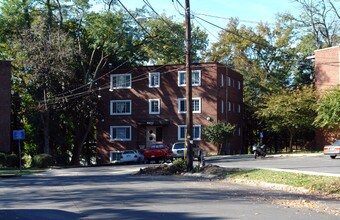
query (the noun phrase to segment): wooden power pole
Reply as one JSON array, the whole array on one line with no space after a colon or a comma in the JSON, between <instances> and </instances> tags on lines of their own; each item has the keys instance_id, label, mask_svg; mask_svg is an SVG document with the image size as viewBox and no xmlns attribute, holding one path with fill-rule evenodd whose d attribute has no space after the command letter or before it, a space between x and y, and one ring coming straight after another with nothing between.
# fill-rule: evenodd
<instances>
[{"instance_id":1,"label":"wooden power pole","mask_svg":"<svg viewBox=\"0 0 340 220\"><path fill-rule=\"evenodd\" d=\"M187 170L190 171L193 169L193 152L192 145L191 143L193 139L192 130L193 126L192 105L192 81L191 58L191 33L190 10L190 0L185 0L185 13L186 35L186 138L187 152L187 156L186 160Z\"/></svg>"}]
</instances>

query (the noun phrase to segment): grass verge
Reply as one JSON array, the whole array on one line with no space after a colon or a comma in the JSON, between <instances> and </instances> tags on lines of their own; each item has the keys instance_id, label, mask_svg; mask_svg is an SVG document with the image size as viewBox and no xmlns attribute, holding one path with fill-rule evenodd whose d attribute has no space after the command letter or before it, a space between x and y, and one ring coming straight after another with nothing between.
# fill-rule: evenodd
<instances>
[{"instance_id":1,"label":"grass verge","mask_svg":"<svg viewBox=\"0 0 340 220\"><path fill-rule=\"evenodd\" d=\"M22 169L21 171L18 169L4 168L0 168L0 175L26 175L31 174L40 173L45 171L45 169Z\"/></svg>"},{"instance_id":2,"label":"grass verge","mask_svg":"<svg viewBox=\"0 0 340 220\"><path fill-rule=\"evenodd\" d=\"M285 172L265 170L250 170L244 171L235 171L226 173L226 177L245 180L259 181L277 184L283 184L295 187L302 187L311 191L315 191L322 192L330 194L340 194L340 177L321 176L296 173Z\"/></svg>"}]
</instances>

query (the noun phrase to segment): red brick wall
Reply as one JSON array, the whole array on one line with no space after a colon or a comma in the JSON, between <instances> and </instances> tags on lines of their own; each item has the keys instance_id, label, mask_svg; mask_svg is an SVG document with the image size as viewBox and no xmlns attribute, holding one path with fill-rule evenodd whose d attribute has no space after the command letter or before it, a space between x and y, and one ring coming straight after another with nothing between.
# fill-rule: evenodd
<instances>
[{"instance_id":1,"label":"red brick wall","mask_svg":"<svg viewBox=\"0 0 340 220\"><path fill-rule=\"evenodd\" d=\"M321 96L325 91L336 87L340 82L340 45L335 47L327 48L315 51L315 85L318 91ZM335 132L331 130L332 131L320 130L316 131L315 143L316 149L322 150L324 145L330 144L336 139L340 138L340 135L338 131Z\"/></svg>"},{"instance_id":2,"label":"red brick wall","mask_svg":"<svg viewBox=\"0 0 340 220\"><path fill-rule=\"evenodd\" d=\"M10 150L10 142L11 138L10 129L10 113L11 109L10 92L10 77L11 65L9 61L0 61L0 151L3 152L9 152Z\"/></svg>"},{"instance_id":3,"label":"red brick wall","mask_svg":"<svg viewBox=\"0 0 340 220\"><path fill-rule=\"evenodd\" d=\"M334 47L318 50L315 51L315 77L316 81L315 82L316 86L320 92L324 91L325 90L330 89L340 83L340 67L339 69L340 53L339 46L335 47Z\"/></svg>"},{"instance_id":4,"label":"red brick wall","mask_svg":"<svg viewBox=\"0 0 340 220\"><path fill-rule=\"evenodd\" d=\"M178 125L185 125L185 120L186 114L178 114L178 98L185 98L185 87L178 87L178 71L185 71L185 65L166 65L114 70L112 73L132 73L132 89L120 89L109 92L107 87L100 92L102 97L99 103L99 108L101 112L103 120L99 120L97 128L97 146L99 161L105 163L109 161L108 152L113 150L136 149L141 145L146 145L146 127L145 122L155 119L165 119L169 120L169 124L163 126L163 142L169 145L178 141ZM220 74L225 74L224 80L226 83L226 69L223 65L214 63L206 64L194 64L191 70L201 70L201 86L192 86L192 98L201 97L201 113L193 113L193 125L199 125L203 128L211 123L207 120L208 115L214 121L225 119L221 117L220 108L221 99L226 99L226 91L227 87L221 88ZM128 142L110 142L109 139L110 126L118 126L121 125L132 125L132 140ZM132 114L127 116L110 116L110 100L117 100L115 99L132 100ZM161 111L159 115L150 115L148 111L148 99L161 99ZM160 72L160 88L149 88L149 72ZM197 141L201 148L207 151L213 152L217 152L217 147L202 141ZM228 88L235 102L239 102L239 90ZM100 81L100 85L107 85L110 81L110 74L106 74L106 76ZM230 76L242 81L242 78L235 72L231 71ZM229 117L238 122L235 118L241 118L239 113ZM237 137L234 142L238 141L240 143L232 145L239 148L242 143ZM224 105L227 105L225 100ZM227 111L225 106L224 111Z\"/></svg>"}]
</instances>

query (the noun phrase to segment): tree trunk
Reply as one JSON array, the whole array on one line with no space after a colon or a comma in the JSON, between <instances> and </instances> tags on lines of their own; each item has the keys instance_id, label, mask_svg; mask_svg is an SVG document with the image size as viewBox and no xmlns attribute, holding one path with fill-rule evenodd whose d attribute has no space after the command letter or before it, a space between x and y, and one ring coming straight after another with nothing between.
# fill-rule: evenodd
<instances>
[{"instance_id":1,"label":"tree trunk","mask_svg":"<svg viewBox=\"0 0 340 220\"><path fill-rule=\"evenodd\" d=\"M41 113L41 117L43 126L43 131L44 147L44 153L49 154L50 154L50 148L49 139L50 141L49 132L49 119L50 113L49 115L49 110L45 110L45 111Z\"/></svg>"},{"instance_id":2,"label":"tree trunk","mask_svg":"<svg viewBox=\"0 0 340 220\"><path fill-rule=\"evenodd\" d=\"M292 147L293 139L293 132L291 131L289 131L289 148L291 153L293 151Z\"/></svg>"},{"instance_id":3,"label":"tree trunk","mask_svg":"<svg viewBox=\"0 0 340 220\"><path fill-rule=\"evenodd\" d=\"M74 146L72 151L72 155L71 164L74 165L80 165L80 158L83 145L86 140L91 129L93 125L93 121L94 117L95 116L91 115L90 118L81 120L78 118L78 114L73 116L74 130Z\"/></svg>"}]
</instances>

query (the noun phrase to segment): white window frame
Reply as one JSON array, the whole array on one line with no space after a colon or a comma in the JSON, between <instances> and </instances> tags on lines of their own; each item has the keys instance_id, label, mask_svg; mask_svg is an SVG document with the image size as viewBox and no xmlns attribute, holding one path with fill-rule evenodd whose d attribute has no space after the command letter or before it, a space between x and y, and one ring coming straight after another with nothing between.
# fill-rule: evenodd
<instances>
[{"instance_id":1,"label":"white window frame","mask_svg":"<svg viewBox=\"0 0 340 220\"><path fill-rule=\"evenodd\" d=\"M201 125L193 125L193 131L192 129L193 135L193 140L201 140L201 136L202 132ZM186 127L188 126L184 125L178 125L178 140L185 140L185 137L181 137L181 132L183 128L184 130L184 136L186 133ZM199 131L198 137L195 137L194 135L194 131L196 127L197 129L198 127Z\"/></svg>"},{"instance_id":2,"label":"white window frame","mask_svg":"<svg viewBox=\"0 0 340 220\"><path fill-rule=\"evenodd\" d=\"M117 89L131 89L131 74L129 73L125 74L111 74L110 77L110 90ZM129 76L129 79L128 86L122 86L124 85L120 86L119 85L117 86L118 85L114 86L113 83L113 78L118 77L127 77L125 76Z\"/></svg>"},{"instance_id":3,"label":"white window frame","mask_svg":"<svg viewBox=\"0 0 340 220\"><path fill-rule=\"evenodd\" d=\"M186 112L186 98L178 98L178 113L183 114L187 113ZM201 113L202 106L200 105L202 105L201 98L199 97L195 98L192 98L192 102L197 101L198 99L199 103L199 109L195 111L193 109L192 113ZM184 107L185 111L180 110L182 109L182 104L180 103L184 103Z\"/></svg>"},{"instance_id":4,"label":"white window frame","mask_svg":"<svg viewBox=\"0 0 340 220\"><path fill-rule=\"evenodd\" d=\"M149 99L149 114L160 114L160 99ZM152 104L153 102L157 102L158 107L158 111L157 112L153 112L152 109Z\"/></svg>"},{"instance_id":5,"label":"white window frame","mask_svg":"<svg viewBox=\"0 0 340 220\"><path fill-rule=\"evenodd\" d=\"M132 101L130 100L111 100L110 103L110 115L131 115L132 113ZM113 112L113 104L116 103L126 103L128 102L130 106L129 111L130 112L119 113L121 112Z\"/></svg>"},{"instance_id":6,"label":"white window frame","mask_svg":"<svg viewBox=\"0 0 340 220\"><path fill-rule=\"evenodd\" d=\"M131 131L131 126L110 126L110 141L131 141L132 137L131 136L132 132ZM129 129L129 136L128 138L124 137L126 138L118 138L120 137L113 138L113 129L117 129L118 128L122 128ZM117 135L118 134L114 135L117 136Z\"/></svg>"},{"instance_id":7,"label":"white window frame","mask_svg":"<svg viewBox=\"0 0 340 220\"><path fill-rule=\"evenodd\" d=\"M231 87L232 85L232 81L231 77L228 77L228 86Z\"/></svg>"},{"instance_id":8,"label":"white window frame","mask_svg":"<svg viewBox=\"0 0 340 220\"><path fill-rule=\"evenodd\" d=\"M228 111L231 112L232 110L232 103L228 101Z\"/></svg>"},{"instance_id":9,"label":"white window frame","mask_svg":"<svg viewBox=\"0 0 340 220\"><path fill-rule=\"evenodd\" d=\"M150 72L149 75L149 88L159 88L160 86L160 72ZM158 82L153 85L152 86L152 81L153 77L157 77L158 78Z\"/></svg>"},{"instance_id":10,"label":"white window frame","mask_svg":"<svg viewBox=\"0 0 340 220\"><path fill-rule=\"evenodd\" d=\"M186 86L186 81L185 83L186 78L185 77L186 71L178 71L178 85L179 87L183 87ZM201 86L201 70L192 70L192 79L194 78L194 74L198 74L198 82L196 83L194 83L193 79L192 82L192 86ZM181 75L184 75L184 78L181 77ZM183 80L183 81L181 80L182 78Z\"/></svg>"}]
</instances>

